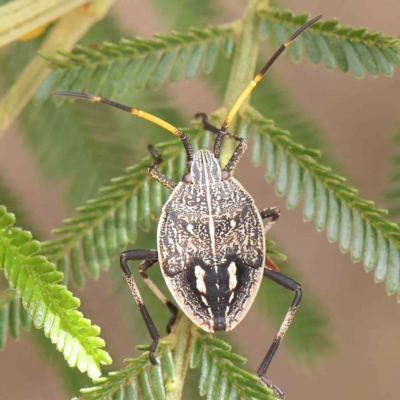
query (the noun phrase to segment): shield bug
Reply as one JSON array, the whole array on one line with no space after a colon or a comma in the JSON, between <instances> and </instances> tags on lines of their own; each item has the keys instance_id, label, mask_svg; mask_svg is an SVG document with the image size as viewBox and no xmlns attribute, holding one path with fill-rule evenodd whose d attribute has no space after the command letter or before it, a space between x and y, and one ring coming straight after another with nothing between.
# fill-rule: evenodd
<instances>
[{"instance_id":1,"label":"shield bug","mask_svg":"<svg viewBox=\"0 0 400 400\"><path fill-rule=\"evenodd\" d=\"M278 347L294 316L302 296L300 284L280 273L265 256L265 233L279 217L280 211L274 207L259 211L250 195L235 178L231 176L238 162L247 148L246 140L227 131L230 123L247 97L281 53L306 29L320 19L322 14L306 23L282 45L243 91L229 113L220 129L209 124L205 114L200 113L195 116L202 119L204 129L216 134L214 151L200 150L194 153L188 137L177 128L155 116L101 97L80 93L60 91L55 94L77 97L107 104L148 120L168 130L181 140L187 156L187 171L179 183L173 182L156 168L162 159L153 146L148 146L154 160L148 171L148 175L172 191L171 195L163 207L157 230L157 250L125 250L120 257L120 265L153 340L150 349L149 357L152 364L157 364L154 354L157 348L160 336L147 310L128 266L127 261L141 261L139 271L148 286L173 313L166 329L169 333L179 310L161 292L145 273L153 265L158 262L170 292L181 309L196 325L209 332L232 330L246 315L254 300L264 276L295 293L294 299L271 346L256 373L263 383L274 390L280 397L284 397L284 392L264 376ZM221 168L219 159L221 146L224 138L231 138L239 144L225 167Z\"/></svg>"}]
</instances>

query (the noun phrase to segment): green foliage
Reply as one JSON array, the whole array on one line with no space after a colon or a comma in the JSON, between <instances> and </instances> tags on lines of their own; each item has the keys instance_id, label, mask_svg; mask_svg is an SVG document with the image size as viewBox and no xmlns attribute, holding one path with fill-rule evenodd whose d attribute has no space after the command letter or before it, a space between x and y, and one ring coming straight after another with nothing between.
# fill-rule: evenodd
<instances>
[{"instance_id":1,"label":"green foliage","mask_svg":"<svg viewBox=\"0 0 400 400\"><path fill-rule=\"evenodd\" d=\"M95 377L100 375L99 363L109 364L111 360L108 353L99 348L104 346L104 341L98 337L101 329L91 324L90 320L84 318L82 313L76 310L80 302L63 286L56 283L63 279L62 273L56 270L44 257L36 255L40 248L39 242L32 240L31 233L12 226L15 220L14 215L7 212L6 208L0 207L0 264L9 283L11 289L15 289L35 327L43 329L46 336L50 338L53 343L57 344L57 349L63 353L65 358L70 366L76 366L83 372L87 372L90 377ZM17 320L19 314L17 310L18 305L16 302L10 316L13 320L11 326L11 332L16 331L19 324ZM7 316L7 306L2 308L0 325L4 337ZM14 293L6 292L10 305L14 301L11 297ZM15 337L19 333L14 333Z\"/></svg>"},{"instance_id":2,"label":"green foliage","mask_svg":"<svg viewBox=\"0 0 400 400\"><path fill-rule=\"evenodd\" d=\"M61 107L56 111L49 97L53 90L84 91L110 98L127 94L143 108L144 98L137 99L137 92L148 86L157 90L168 80L175 83L182 75L189 81L202 69L222 96L228 83L228 69L220 55L230 58L235 48L234 36L239 36L238 47L244 34L242 20L217 27L191 28L188 33L174 32L170 36L157 34L155 40L138 38L92 45L101 34L93 34L71 52L59 52L60 58L45 56L53 69L35 96L40 108L28 107L20 123L43 175L55 179L68 178L67 192L72 203L81 204L112 177L121 175L132 154L132 143L143 148L145 139L136 136L129 142L123 132L129 130L114 121L114 110L82 103L67 104L68 98L54 97L54 104ZM70 364L94 377L99 376L99 363L112 361L101 348L103 341L97 337L100 330L75 309L80 301L57 282L71 280L78 288L85 285L85 274L98 279L101 270L107 270L117 254L151 230L170 192L146 175L151 160L148 156L143 162L128 168L125 175L112 179L111 185L100 189L100 195L78 208L78 216L65 220L62 228L53 231L60 237L45 242L39 247L28 232L13 227L13 216L0 207L0 267L4 269L10 287L0 294L0 348L4 346L8 330L13 338L20 337L20 326L30 328L30 318L54 342ZM274 181L277 195L287 195L287 208L298 207L303 197L303 214L306 221L314 220L318 230L326 229L329 242L338 241L341 251L350 253L354 262L363 260L366 271L373 271L376 282L386 281L387 293L400 293L399 283L400 261L398 252L400 228L384 218L385 210L376 208L345 183L345 178L333 173L329 167L315 161L320 152L306 147L321 148L321 132L289 103L269 72L265 79L271 92L268 97L255 90L252 103L272 120L268 120L251 107L241 114L240 134L251 137L249 149L253 165L266 164L265 180ZM330 70L336 65L344 72L351 70L358 78L366 73L392 75L394 65L400 66L400 47L397 38L383 36L380 32L368 32L363 28L340 27L336 20L327 20L314 25L290 46L288 51L294 61L302 59L303 47L313 64L321 62ZM150 366L147 354L128 360L129 367L94 380L95 387L81 390L83 399L129 398L164 399L182 383L175 370L182 367L182 358L174 352L180 342L187 354L186 335L178 332L172 345L162 341L157 354L160 366ZM236 365L244 362L243 357L230 352L230 345L200 332L191 352L190 366L194 367L201 362L200 393L210 399L273 399L271 391L259 383L259 379ZM285 340L295 355L308 362L315 355L332 346L327 334L327 321L312 295L308 295L303 301ZM256 7L254 22L261 18L261 34L280 45L309 18L307 13L293 15L290 11ZM259 313L267 305L269 318L278 326L293 296L271 283L262 285L256 304ZM155 146L163 155L162 172L175 181L180 181L186 162L180 141L169 141ZM180 16L181 1L154 0L162 17L174 19L180 30L189 20ZM159 104L150 99L152 113L178 125L182 123L180 113L167 108L165 95L158 93ZM219 8L208 1L194 3L189 8L193 27ZM207 148L210 138L196 125L182 130L190 136L195 148ZM7 75L12 76L23 67L25 53L16 51L7 63ZM283 259L283 254L268 246L267 256ZM154 137L146 124L146 141ZM38 47L21 44L18 48L31 50ZM279 263L283 273L290 268L287 263ZM111 22L112 40L116 41L116 30ZM140 130L141 121L135 121L135 129ZM293 141L284 128L293 131ZM250 8L256 5L257 1L250 1ZM57 264L57 271L47 260ZM161 113L154 110L161 105ZM3 78L5 88L9 82Z\"/></svg>"},{"instance_id":3,"label":"green foliage","mask_svg":"<svg viewBox=\"0 0 400 400\"><path fill-rule=\"evenodd\" d=\"M207 394L207 398L214 399L227 399L232 398L274 400L272 390L261 384L258 377L248 372L236 365L246 363L245 359L239 355L231 352L231 345L199 330L199 336L194 345L190 358L190 367L195 368L201 365L201 376L199 385L200 395ZM160 365L154 366L150 364L147 352L139 357L125 360L129 365L118 371L109 373L107 377L94 379L95 387L82 389L80 398L87 400L114 398L128 399L135 398L139 395L143 398L162 400L166 398L166 391L174 393L177 378L174 369L174 356L167 341L161 341L155 357ZM149 346L137 346L141 350L149 350Z\"/></svg>"},{"instance_id":4,"label":"green foliage","mask_svg":"<svg viewBox=\"0 0 400 400\"><path fill-rule=\"evenodd\" d=\"M150 156L141 163L128 168L126 175L112 179L112 185L101 189L99 197L88 201L86 205L78 208L78 216L64 221L64 227L54 230L60 237L42 243L41 253L57 265L59 270L63 271L66 276L70 277L76 286L82 287L84 283L85 267L89 277L98 278L101 270L107 270L117 255L137 240L138 236L150 229L150 221L156 221L162 206L171 194L157 182L147 177L147 169L151 162ZM329 347L325 319L317 306L306 299L297 328L288 342L299 357L309 361L322 349ZM179 140L157 144L157 148L164 158L160 170L175 181L179 181L185 168L185 156ZM258 295L264 299L270 298L272 293L276 293L274 300L275 310L267 315L276 324L283 317L282 310L287 309L291 299L276 288L272 290L262 285ZM210 136L202 131L198 123L194 127L182 129L191 139L194 148L207 148ZM262 143L252 140L249 150L253 154L260 149L262 158L265 138L262 134ZM269 242L267 253L269 257L281 259L286 257L271 247L273 242ZM303 337L304 342L300 343L296 338L296 334L301 330L305 331L306 327L314 334Z\"/></svg>"},{"instance_id":5,"label":"green foliage","mask_svg":"<svg viewBox=\"0 0 400 400\"><path fill-rule=\"evenodd\" d=\"M170 192L148 177L147 170L151 162L148 156L143 162L127 169L126 175L112 180L112 185L101 189L99 197L88 201L86 205L78 208L78 216L64 221L64 227L52 231L61 237L42 243L41 253L54 262L65 272L70 267L72 274L72 279L77 286L82 287L84 283L82 265L86 265L89 276L97 278L101 269L108 270L110 263L110 258L126 247L128 242L134 242L138 235L138 227L147 232L150 228L150 221L156 219L160 212L161 207L169 196ZM178 140L157 145L157 149L162 152L164 161L163 166L173 180L180 180L185 160L182 156L181 144ZM186 129L187 134L199 133L199 129Z\"/></svg>"},{"instance_id":6,"label":"green foliage","mask_svg":"<svg viewBox=\"0 0 400 400\"><path fill-rule=\"evenodd\" d=\"M285 336L284 344L289 350L290 354L301 362L307 365L312 365L318 355L325 354L334 348L331 337L326 333L329 332L330 322L325 310L319 306L320 302L313 292L307 285L302 283L302 291L306 294L302 299L301 304L291 325ZM275 329L278 329L293 299L293 293L286 290L272 281L265 279L262 284L255 300L255 307L259 316L263 319L268 318L268 320ZM287 261L285 256L275 249L275 244L271 241L267 241L267 256L271 259L277 259L276 263L279 268L280 272L298 282L303 282L303 281L294 267L292 262ZM270 246L274 247L272 250Z\"/></svg>"},{"instance_id":7,"label":"green foliage","mask_svg":"<svg viewBox=\"0 0 400 400\"><path fill-rule=\"evenodd\" d=\"M389 183L387 190L385 192L385 198L388 205L389 213L392 219L394 219L396 222L399 221L400 210L399 201L400 195L400 191L398 185L400 178L400 173L399 169L400 161L400 157L398 153L398 144L400 141L400 129L398 128L393 136L394 148L395 150L391 161L391 171Z\"/></svg>"},{"instance_id":8,"label":"green foliage","mask_svg":"<svg viewBox=\"0 0 400 400\"><path fill-rule=\"evenodd\" d=\"M14 290L10 289L6 289L3 293L0 294L0 349L4 348L6 344L8 331L9 331L12 338L19 339L21 332L21 326L24 330L29 331L31 326L31 320L27 310L23 307Z\"/></svg>"},{"instance_id":9,"label":"green foliage","mask_svg":"<svg viewBox=\"0 0 400 400\"><path fill-rule=\"evenodd\" d=\"M301 40L307 54L313 64L317 64L322 61L328 70L332 70L336 65L344 72L351 70L356 77L364 77L365 70L374 77L380 73L389 76L393 74L394 66L400 67L400 46L398 38L386 36L379 31L369 32L364 27L354 28L347 26L340 26L338 20L332 19L324 21L319 21L301 35L300 40L294 41L288 50L293 61L299 61L302 57L303 50L301 44ZM262 31L264 36L269 35L279 45L283 44L292 33L307 21L309 17L309 13L301 13L295 16L290 10L270 9L260 8L259 13L264 20Z\"/></svg>"},{"instance_id":10,"label":"green foliage","mask_svg":"<svg viewBox=\"0 0 400 400\"><path fill-rule=\"evenodd\" d=\"M328 238L331 242L338 241L341 251L350 252L353 262L363 261L365 270L370 271L375 270L374 277L376 282L386 281L386 290L388 294L396 294L400 298L399 282L400 260L399 256L400 238L400 227L382 216L388 214L386 210L374 207L374 202L359 197L356 190L345 183L346 179L332 172L330 168L316 162L314 157L319 156L319 151L308 149L290 140L290 133L275 127L272 121L258 118L259 113L253 111L257 118L252 118L250 113L247 117L261 135L265 135L263 143L265 147L266 159L266 180L271 181L276 179L275 188L279 196L287 195L287 206L292 209L298 206L303 195L304 201L303 215L306 222L314 219L317 230L321 231L327 228Z\"/></svg>"},{"instance_id":11,"label":"green foliage","mask_svg":"<svg viewBox=\"0 0 400 400\"><path fill-rule=\"evenodd\" d=\"M81 394L80 399L89 400L105 400L110 398L117 399L135 399L140 398L152 400L161 400L165 399L165 387L171 388L175 385L174 381L176 380L172 358L172 354L170 350L168 342L162 341L158 347L156 358L159 365L154 366L150 364L148 351L139 357L124 360L129 366L115 372L111 372L105 377L94 379L94 387L81 389ZM138 346L138 350L149 350L147 346Z\"/></svg>"},{"instance_id":12,"label":"green foliage","mask_svg":"<svg viewBox=\"0 0 400 400\"><path fill-rule=\"evenodd\" d=\"M63 59L45 56L53 63L54 69L48 76L36 94L36 100L41 101L47 99L52 91L57 90L85 91L94 94L101 94L105 97L122 96L132 84L137 89L143 89L148 82L153 89L159 88L169 76L170 82L176 82L183 73L186 79L191 79L196 73L201 63L204 71L208 73L212 71L220 51L227 57L231 56L230 46L232 35L236 34L238 23L229 25L217 27L212 26L203 30L192 28L190 33L173 32L171 35L155 34L156 40L149 40L138 37L132 40L122 39L119 44L105 43L97 47L76 46L72 53L62 52ZM57 97L56 104L62 104L66 99Z\"/></svg>"},{"instance_id":13,"label":"green foliage","mask_svg":"<svg viewBox=\"0 0 400 400\"><path fill-rule=\"evenodd\" d=\"M272 390L261 384L258 377L244 370L236 365L245 363L246 359L239 355L231 352L231 346L222 340L217 339L210 335L200 331L199 336L193 347L190 362L190 368L196 368L201 359L201 375L199 385L200 396L207 395L207 399L252 399L273 400L276 398L272 396Z\"/></svg>"}]
</instances>

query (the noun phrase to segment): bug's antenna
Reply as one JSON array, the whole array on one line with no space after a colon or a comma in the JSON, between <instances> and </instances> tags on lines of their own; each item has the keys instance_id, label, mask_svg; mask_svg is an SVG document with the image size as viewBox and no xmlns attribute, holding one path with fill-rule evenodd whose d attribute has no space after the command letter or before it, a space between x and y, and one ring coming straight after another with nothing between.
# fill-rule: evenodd
<instances>
[{"instance_id":1,"label":"bug's antenna","mask_svg":"<svg viewBox=\"0 0 400 400\"><path fill-rule=\"evenodd\" d=\"M219 155L222 144L223 139L230 124L232 120L237 113L240 107L251 92L255 88L257 84L263 77L268 70L285 49L304 31L309 27L322 18L323 15L319 15L309 21L295 32L284 44L280 46L270 59L258 73L255 77L244 90L236 101L225 120L218 135L217 136L214 147L214 154L216 158L219 158Z\"/></svg>"},{"instance_id":2,"label":"bug's antenna","mask_svg":"<svg viewBox=\"0 0 400 400\"><path fill-rule=\"evenodd\" d=\"M99 96L90 95L83 93L74 92L66 91L57 91L52 94L65 96L76 97L89 100L93 102L100 102L127 112L131 114L150 121L159 126L167 130L176 136L180 139L186 151L188 164L193 160L193 149L191 144L186 134L185 134L177 128L165 121L153 115L140 110L135 109L110 100L104 98Z\"/></svg>"}]
</instances>

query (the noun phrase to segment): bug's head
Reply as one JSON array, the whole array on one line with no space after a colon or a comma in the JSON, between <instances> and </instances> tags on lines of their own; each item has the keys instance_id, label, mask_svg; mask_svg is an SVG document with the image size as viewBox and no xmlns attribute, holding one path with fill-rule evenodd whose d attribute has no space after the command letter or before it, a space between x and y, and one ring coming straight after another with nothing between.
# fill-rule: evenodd
<instances>
[{"instance_id":1,"label":"bug's head","mask_svg":"<svg viewBox=\"0 0 400 400\"><path fill-rule=\"evenodd\" d=\"M221 175L221 168L218 160L211 151L205 150L199 150L194 154L189 173L184 175L183 180L186 183L192 183L196 185L201 185L214 184L219 182L222 180Z\"/></svg>"}]
</instances>

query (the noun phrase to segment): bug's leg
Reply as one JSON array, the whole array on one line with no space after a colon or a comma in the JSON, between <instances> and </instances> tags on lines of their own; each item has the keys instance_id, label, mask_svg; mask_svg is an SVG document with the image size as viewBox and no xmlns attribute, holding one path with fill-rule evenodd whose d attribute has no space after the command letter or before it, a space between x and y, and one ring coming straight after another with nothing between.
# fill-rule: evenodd
<instances>
[{"instance_id":1,"label":"bug's leg","mask_svg":"<svg viewBox=\"0 0 400 400\"><path fill-rule=\"evenodd\" d=\"M230 174L235 168L240 159L243 155L247 148L247 142L242 138L240 136L225 132L224 135L226 137L239 142L239 144L235 150L235 151L223 170ZM220 134L220 129L212 125L208 121L208 116L204 113L197 113L194 118L202 118L203 129L216 134Z\"/></svg>"},{"instance_id":2,"label":"bug's leg","mask_svg":"<svg viewBox=\"0 0 400 400\"><path fill-rule=\"evenodd\" d=\"M267 223L264 227L264 232L266 233L274 224L278 219L280 216L280 209L276 207L269 207L271 208L264 209L260 211L261 218L264 219L262 220L267 219Z\"/></svg>"},{"instance_id":3,"label":"bug's leg","mask_svg":"<svg viewBox=\"0 0 400 400\"><path fill-rule=\"evenodd\" d=\"M161 154L159 154L153 145L148 145L148 149L150 153L154 160L151 166L154 167L155 167L161 163L162 162L162 158Z\"/></svg>"},{"instance_id":4,"label":"bug's leg","mask_svg":"<svg viewBox=\"0 0 400 400\"><path fill-rule=\"evenodd\" d=\"M154 160L150 167L148 169L148 175L172 191L172 190L178 185L168 178L157 169L157 165L161 163L162 159L161 155L160 155L152 145L149 145L148 148Z\"/></svg>"},{"instance_id":5,"label":"bug's leg","mask_svg":"<svg viewBox=\"0 0 400 400\"><path fill-rule=\"evenodd\" d=\"M131 250L121 253L120 258L120 264L128 284L141 313L151 337L153 341L150 348L149 359L153 365L157 365L157 362L154 356L156 350L160 339L160 336L145 306L141 296L127 263L129 261L149 260L154 261L158 261L158 255L156 250Z\"/></svg>"},{"instance_id":6,"label":"bug's leg","mask_svg":"<svg viewBox=\"0 0 400 400\"><path fill-rule=\"evenodd\" d=\"M257 375L265 385L271 388L283 399L284 395L283 391L276 386L272 384L272 382L264 376L277 350L280 343L291 323L296 312L302 297L301 285L295 281L279 272L274 271L264 267L264 276L272 280L287 289L295 293L295 297L280 327L276 336L265 357L257 370Z\"/></svg>"},{"instance_id":7,"label":"bug's leg","mask_svg":"<svg viewBox=\"0 0 400 400\"><path fill-rule=\"evenodd\" d=\"M160 300L164 304L168 307L172 314L172 315L167 325L167 331L168 335L171 331L171 328L175 321L177 317L178 311L177 307L170 301L167 298L147 275L146 272L151 266L155 264L158 260L144 260L140 265L139 271L141 276L146 284Z\"/></svg>"}]
</instances>

